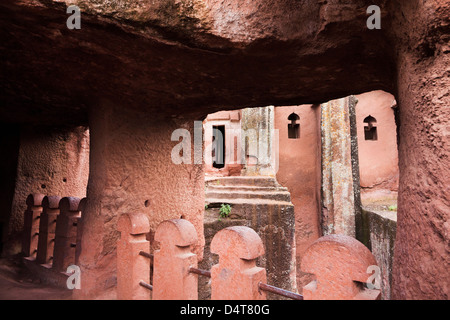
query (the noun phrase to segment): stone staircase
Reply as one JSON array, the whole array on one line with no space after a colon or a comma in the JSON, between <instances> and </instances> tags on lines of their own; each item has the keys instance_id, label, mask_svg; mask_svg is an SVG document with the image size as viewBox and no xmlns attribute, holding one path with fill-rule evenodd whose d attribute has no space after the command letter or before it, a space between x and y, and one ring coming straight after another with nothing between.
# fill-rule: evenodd
<instances>
[{"instance_id":1,"label":"stone staircase","mask_svg":"<svg viewBox=\"0 0 450 320\"><path fill-rule=\"evenodd\" d=\"M287 188L281 186L274 177L258 176L238 176L236 177L221 177L207 178L206 181L205 199L207 204L212 207L225 203L234 206L249 204L261 204L265 203L270 204L292 205L289 192Z\"/></svg>"},{"instance_id":2,"label":"stone staircase","mask_svg":"<svg viewBox=\"0 0 450 320\"><path fill-rule=\"evenodd\" d=\"M264 257L260 259L259 265L266 268L268 283L283 289L296 292L295 240L295 222L294 209L288 189L280 185L274 177L264 176L235 176L231 177L207 177L205 181L205 201L208 208L216 208L228 203L232 207L231 216L235 219L239 219L257 232L263 241L266 253ZM280 297L272 296L273 300Z\"/></svg>"}]
</instances>

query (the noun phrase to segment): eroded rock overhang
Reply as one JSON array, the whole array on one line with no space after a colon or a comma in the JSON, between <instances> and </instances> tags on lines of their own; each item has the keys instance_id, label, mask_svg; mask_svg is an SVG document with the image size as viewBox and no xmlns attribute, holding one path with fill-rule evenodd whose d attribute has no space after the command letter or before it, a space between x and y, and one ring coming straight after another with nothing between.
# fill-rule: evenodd
<instances>
[{"instance_id":1,"label":"eroded rock overhang","mask_svg":"<svg viewBox=\"0 0 450 320\"><path fill-rule=\"evenodd\" d=\"M3 71L0 76L2 106L1 117L5 122L61 124L87 124L87 111L106 100L136 111L154 114L154 119L175 118L200 119L213 111L267 105L287 105L323 102L335 98L381 88L392 92L394 88L394 61L390 44L383 30L367 30L367 1L283 1L192 0L124 1L89 1L13 0L0 4L0 23L3 33L0 49ZM65 23L70 15L66 13L67 5L76 4L81 8L81 29L69 30ZM383 11L383 21L388 21L389 15Z\"/></svg>"}]
</instances>

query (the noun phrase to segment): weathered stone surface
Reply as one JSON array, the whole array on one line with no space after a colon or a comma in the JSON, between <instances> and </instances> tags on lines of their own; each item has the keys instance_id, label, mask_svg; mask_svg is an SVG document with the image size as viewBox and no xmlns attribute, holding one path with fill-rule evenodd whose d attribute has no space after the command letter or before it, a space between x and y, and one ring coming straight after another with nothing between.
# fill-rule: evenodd
<instances>
[{"instance_id":1,"label":"weathered stone surface","mask_svg":"<svg viewBox=\"0 0 450 320\"><path fill-rule=\"evenodd\" d=\"M242 128L240 145L242 149L241 156L241 163L244 164L241 174L245 176L274 176L277 170L276 166L275 147L279 145L276 143L274 125L274 106L267 106L269 107L251 108L242 109L241 130Z\"/></svg>"},{"instance_id":2,"label":"weathered stone surface","mask_svg":"<svg viewBox=\"0 0 450 320\"><path fill-rule=\"evenodd\" d=\"M299 267L304 252L321 234L320 218L321 208L321 158L320 111L319 106L304 105L300 106L280 107L275 108L275 127L279 132L279 167L276 178L278 182L289 190L291 201L294 206L295 216L295 230L297 274L297 288L300 294L302 287L311 281L310 275L303 273ZM301 119L296 122L300 125L299 134L299 139L288 139L288 131L289 117L294 112Z\"/></svg>"},{"instance_id":3,"label":"weathered stone surface","mask_svg":"<svg viewBox=\"0 0 450 320\"><path fill-rule=\"evenodd\" d=\"M197 244L198 239L196 230L193 224L186 220L182 219L175 219L162 222L158 227L154 239L160 243L160 249L154 252L154 267L153 283L154 287L152 299L157 300L198 300L198 275L189 272L189 268L197 268L197 256L191 252L193 245Z\"/></svg>"},{"instance_id":4,"label":"weathered stone surface","mask_svg":"<svg viewBox=\"0 0 450 320\"><path fill-rule=\"evenodd\" d=\"M381 272L380 277L381 299L386 300L391 300L392 284L392 271L397 224L397 216L396 212L382 211L368 211L363 208L363 218L364 232L367 238L364 244L370 249L376 259Z\"/></svg>"},{"instance_id":5,"label":"weathered stone surface","mask_svg":"<svg viewBox=\"0 0 450 320\"><path fill-rule=\"evenodd\" d=\"M45 195L41 194L30 194L27 198L26 205L27 203L27 208L24 214L24 220L22 250L24 257L28 257L35 258L37 252L39 232L40 218L43 209L42 206L42 201Z\"/></svg>"},{"instance_id":6,"label":"weathered stone surface","mask_svg":"<svg viewBox=\"0 0 450 320\"><path fill-rule=\"evenodd\" d=\"M23 228L23 215L26 208L26 199L30 193L41 193L47 195L54 195L82 197L86 195L86 190L89 168L89 132L85 127L67 128L60 128L41 126L22 128L15 187L8 231L8 240L5 246L5 251L9 254L14 254L20 252L19 237Z\"/></svg>"},{"instance_id":7,"label":"weathered stone surface","mask_svg":"<svg viewBox=\"0 0 450 320\"><path fill-rule=\"evenodd\" d=\"M151 292L140 285L141 280L148 285L150 282L150 259L139 254L142 251L149 254L150 244L145 238L150 229L149 221L146 215L141 213L122 214L117 223L117 230L122 234L117 242L117 291L116 295L118 300L150 300Z\"/></svg>"},{"instance_id":8,"label":"weathered stone surface","mask_svg":"<svg viewBox=\"0 0 450 320\"><path fill-rule=\"evenodd\" d=\"M447 275L448 255L448 182L449 178L448 117L449 16L450 4L443 0L316 1L248 1L242 6L239 1L208 1L206 8L199 2L165 2L170 5L164 12L161 1L146 3L142 10L130 10L142 2L103 2L83 1L82 30L67 30L65 23L67 17L65 4L52 1L13 0L0 3L0 27L3 31L0 46L2 65L0 98L5 107L0 110L1 120L12 123L87 124L88 110L94 110L111 100L123 109L134 109L161 122L182 119L179 123L185 123L219 110L269 105L297 105L305 103L321 103L332 99L377 89L395 93L400 109L400 142L399 161L400 173L398 231L394 267L394 298L435 298L448 299ZM110 221L110 214L124 207L110 201L124 190L114 191L126 177L125 173L118 173L117 178L98 179L105 171L97 164L98 173L92 185L92 201L87 210L91 217L101 217L101 222L89 217L87 222L102 226ZM373 4L381 5L383 13L382 30L368 30L366 26L366 8ZM104 154L116 163L133 156L133 150L126 150L118 160L113 152ZM101 154L102 138L96 138L96 153ZM133 139L136 128L128 122L129 138ZM108 250L94 250L96 258L112 251ZM87 243L103 243L95 235ZM89 266L108 269L100 258L101 263ZM107 232L108 243L114 243L115 238ZM163 173L171 172L170 168L164 166ZM92 158L104 164L98 155ZM192 195L188 192L181 197L188 198ZM25 195L39 190L27 190ZM182 178L180 184L191 180ZM185 176L181 171L174 176Z\"/></svg>"},{"instance_id":9,"label":"weathered stone surface","mask_svg":"<svg viewBox=\"0 0 450 320\"><path fill-rule=\"evenodd\" d=\"M377 262L369 250L361 243L352 237L339 234L334 234L319 238L306 250L305 255L302 261L301 267L304 272L315 274L316 279L303 288L303 290L305 300L377 300L380 295L380 291L375 289L365 289L360 283L367 283L369 276L368 271L370 267L377 266Z\"/></svg>"},{"instance_id":10,"label":"weathered stone surface","mask_svg":"<svg viewBox=\"0 0 450 320\"><path fill-rule=\"evenodd\" d=\"M374 91L355 96L358 101L356 105L356 116L359 158L361 192L382 189L396 191L398 190L398 157L397 134L397 127L395 121L395 110L397 103L393 95L382 91ZM365 118L370 116L376 119L377 140L365 140L365 127L368 123L364 123Z\"/></svg>"},{"instance_id":11,"label":"weathered stone surface","mask_svg":"<svg viewBox=\"0 0 450 320\"><path fill-rule=\"evenodd\" d=\"M221 230L231 226L249 226L249 221L233 214L230 218L224 219L219 218L219 208L209 207L205 209L204 218L204 226L205 244L203 257L202 261L198 264L199 268L205 270L211 270L212 266L218 263L219 258L216 254L212 254L210 248L211 242L214 236ZM199 289L198 290L198 296L199 300L209 300L211 297L211 279L206 277L199 277L198 282Z\"/></svg>"},{"instance_id":12,"label":"weathered stone surface","mask_svg":"<svg viewBox=\"0 0 450 320\"><path fill-rule=\"evenodd\" d=\"M60 212L57 221L55 231L55 241L53 257L53 269L58 272L66 272L68 267L75 264L75 256L77 232L77 223L81 216L79 208L80 199L75 197L66 197L61 199L59 206Z\"/></svg>"},{"instance_id":13,"label":"weathered stone surface","mask_svg":"<svg viewBox=\"0 0 450 320\"><path fill-rule=\"evenodd\" d=\"M450 114L450 76L450 50L448 45L450 37L450 3L446 1L433 0L424 2L416 1L395 1L390 4L393 15L392 31L397 40L398 101L400 110L399 155L400 181L398 203L397 233L394 257L392 299L450 299L448 269L450 252L448 244L450 227L448 220L450 213L449 191L450 169L449 124ZM408 30L405 34L402 30Z\"/></svg>"},{"instance_id":14,"label":"weathered stone surface","mask_svg":"<svg viewBox=\"0 0 450 320\"><path fill-rule=\"evenodd\" d=\"M254 229L261 238L265 249L265 254L258 259L258 264L266 269L268 284L287 290L296 292L296 253L294 208L288 191L278 183L274 177L262 176L241 176L239 177L224 177L207 180L206 201L209 207L217 207L223 203L230 204L232 208L231 215L235 218L245 220L245 225ZM281 299L279 295L268 294L268 299ZM216 195L215 199L207 195Z\"/></svg>"},{"instance_id":15,"label":"weathered stone surface","mask_svg":"<svg viewBox=\"0 0 450 320\"><path fill-rule=\"evenodd\" d=\"M172 148L178 143L170 141L172 132L181 127L193 131L193 122L173 121L155 123L152 115L143 116L132 112L125 111L119 106L111 102L110 104L99 105L91 114L91 163L86 206L83 212L81 246L78 262L82 272L87 269L82 280L82 292L75 293L85 298L93 297L116 285L116 244L120 234L116 229L117 220L121 212L141 212L149 218L150 232L155 232L158 225L163 221L183 217L195 226L199 241L192 247L200 260L204 243L203 228L204 190L204 174L202 165L188 164L177 165L172 162L171 155Z\"/></svg>"},{"instance_id":16,"label":"weathered stone surface","mask_svg":"<svg viewBox=\"0 0 450 320\"><path fill-rule=\"evenodd\" d=\"M214 237L211 243L211 252L219 255L219 263L213 266L211 272L212 289L211 300L265 300L266 294L259 292L258 282L266 283L266 269L256 266L256 259L264 254L264 247L261 239L253 229L243 226L233 226L219 231Z\"/></svg>"},{"instance_id":17,"label":"weathered stone surface","mask_svg":"<svg viewBox=\"0 0 450 320\"><path fill-rule=\"evenodd\" d=\"M2 99L9 107L0 111L5 121L60 123L87 123L87 110L107 98L129 108L151 113L160 119L190 115L197 119L215 111L246 106L287 105L328 101L333 98L367 91L375 87L392 91L393 85L390 53L390 46L380 32L368 32L366 25L366 6L363 0L354 4L288 0L278 1L208 1L206 10L199 1L165 1L148 2L128 1L78 1L82 9L81 30L67 30L66 4L53 1L13 0L1 4L1 27L5 31L0 51L3 56L1 82L9 85L2 87ZM179 13L188 10L188 4L193 4L193 13ZM364 75L363 81L354 74ZM343 67L342 61L352 61Z\"/></svg>"},{"instance_id":18,"label":"weathered stone surface","mask_svg":"<svg viewBox=\"0 0 450 320\"><path fill-rule=\"evenodd\" d=\"M355 117L354 110L356 99L352 96L324 103L321 107L322 165L322 203L323 207L322 211L321 220L322 230L325 235L336 233L356 237L356 227L360 214L359 173L357 145L355 123L351 120Z\"/></svg>"},{"instance_id":19,"label":"weathered stone surface","mask_svg":"<svg viewBox=\"0 0 450 320\"><path fill-rule=\"evenodd\" d=\"M61 198L58 196L45 196L42 203L43 210L40 216L39 232L39 236L37 252L36 257L36 262L40 264L49 265L53 264L53 257L55 234L57 218L60 212L59 207L59 202Z\"/></svg>"}]
</instances>

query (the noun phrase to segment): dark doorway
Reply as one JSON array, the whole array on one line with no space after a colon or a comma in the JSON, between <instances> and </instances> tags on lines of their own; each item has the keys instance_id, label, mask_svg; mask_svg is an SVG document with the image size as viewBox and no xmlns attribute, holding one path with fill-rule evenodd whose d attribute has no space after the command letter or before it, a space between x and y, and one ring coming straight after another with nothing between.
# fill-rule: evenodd
<instances>
[{"instance_id":1,"label":"dark doorway","mask_svg":"<svg viewBox=\"0 0 450 320\"><path fill-rule=\"evenodd\" d=\"M14 196L18 157L20 140L20 127L17 125L1 123L0 126L0 147L2 151L2 159L0 162L0 192L2 196L0 198L0 256L3 256L3 251L6 247L5 242L7 241L8 229L12 206L12 201Z\"/></svg>"},{"instance_id":2,"label":"dark doorway","mask_svg":"<svg viewBox=\"0 0 450 320\"><path fill-rule=\"evenodd\" d=\"M4 227L2 222L0 222L0 257L2 256L3 244L3 229Z\"/></svg>"},{"instance_id":3,"label":"dark doorway","mask_svg":"<svg viewBox=\"0 0 450 320\"><path fill-rule=\"evenodd\" d=\"M225 126L213 126L213 139L212 137L213 147L212 151L213 167L219 169L226 167L225 166Z\"/></svg>"}]
</instances>

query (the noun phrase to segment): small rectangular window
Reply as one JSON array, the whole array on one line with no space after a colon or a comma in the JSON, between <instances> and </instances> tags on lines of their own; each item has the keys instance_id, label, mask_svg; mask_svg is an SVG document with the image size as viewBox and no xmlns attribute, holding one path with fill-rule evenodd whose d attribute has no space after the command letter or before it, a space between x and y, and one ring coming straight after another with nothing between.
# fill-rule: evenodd
<instances>
[{"instance_id":1,"label":"small rectangular window","mask_svg":"<svg viewBox=\"0 0 450 320\"><path fill-rule=\"evenodd\" d=\"M288 138L291 139L299 139L300 137L300 125L298 124L288 124Z\"/></svg>"},{"instance_id":2,"label":"small rectangular window","mask_svg":"<svg viewBox=\"0 0 450 320\"><path fill-rule=\"evenodd\" d=\"M369 140L376 141L378 137L377 136L377 127L371 127L373 128L365 127L364 129L365 136L365 140Z\"/></svg>"},{"instance_id":3,"label":"small rectangular window","mask_svg":"<svg viewBox=\"0 0 450 320\"><path fill-rule=\"evenodd\" d=\"M377 121L375 118L370 115L364 119L364 123L366 124L364 127L365 140L367 140L376 141L378 137L377 134L377 129L376 125Z\"/></svg>"},{"instance_id":4,"label":"small rectangular window","mask_svg":"<svg viewBox=\"0 0 450 320\"><path fill-rule=\"evenodd\" d=\"M291 139L299 139L300 137L300 124L297 123L297 121L300 121L300 117L295 113L293 113L289 115L288 120L289 121L292 123L288 124L288 138Z\"/></svg>"}]
</instances>

